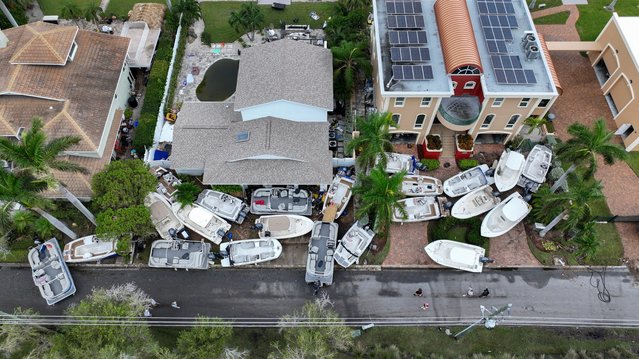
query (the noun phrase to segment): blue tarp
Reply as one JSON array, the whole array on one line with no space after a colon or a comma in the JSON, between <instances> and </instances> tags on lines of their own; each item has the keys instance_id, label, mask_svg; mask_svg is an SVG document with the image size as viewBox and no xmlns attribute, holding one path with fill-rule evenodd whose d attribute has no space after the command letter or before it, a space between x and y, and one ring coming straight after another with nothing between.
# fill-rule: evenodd
<instances>
[{"instance_id":1,"label":"blue tarp","mask_svg":"<svg viewBox=\"0 0 639 359\"><path fill-rule=\"evenodd\" d=\"M168 158L169 157L169 153L165 151L163 151L156 149L154 152L153 160L164 160Z\"/></svg>"}]
</instances>

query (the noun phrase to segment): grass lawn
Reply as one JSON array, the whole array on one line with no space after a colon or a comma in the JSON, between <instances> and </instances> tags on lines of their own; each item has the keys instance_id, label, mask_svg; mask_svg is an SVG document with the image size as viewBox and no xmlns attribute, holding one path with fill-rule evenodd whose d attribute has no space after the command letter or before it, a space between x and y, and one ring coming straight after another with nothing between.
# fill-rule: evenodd
<instances>
[{"instance_id":1,"label":"grass lawn","mask_svg":"<svg viewBox=\"0 0 639 359\"><path fill-rule=\"evenodd\" d=\"M119 17L125 17L128 15L128 11L132 10L134 4L143 2L144 3L159 3L166 4L166 0L143 0L145 1L137 0L110 0L105 13L108 15L114 14Z\"/></svg>"},{"instance_id":2,"label":"grass lawn","mask_svg":"<svg viewBox=\"0 0 639 359\"><path fill-rule=\"evenodd\" d=\"M91 0L38 0L38 2L44 15L61 15L60 11L66 3L72 3L77 5L81 10L88 4L92 2ZM98 3L100 2L96 0Z\"/></svg>"},{"instance_id":3,"label":"grass lawn","mask_svg":"<svg viewBox=\"0 0 639 359\"><path fill-rule=\"evenodd\" d=\"M359 264L376 265L381 265L384 261L388 254L390 250L391 241L390 236L387 236L383 248L375 253L370 249L366 251L364 255L360 259ZM379 242L379 238L385 234L381 233L377 234L373 240L373 245Z\"/></svg>"},{"instance_id":4,"label":"grass lawn","mask_svg":"<svg viewBox=\"0 0 639 359\"><path fill-rule=\"evenodd\" d=\"M27 261L28 248L34 245L33 241L28 238L23 238L25 239L16 240L10 247L11 252L4 256L0 256L0 263L26 263Z\"/></svg>"},{"instance_id":5,"label":"grass lawn","mask_svg":"<svg viewBox=\"0 0 639 359\"><path fill-rule=\"evenodd\" d=\"M292 5L286 6L285 10L275 10L268 6L259 6L265 16L264 26L279 28L281 20L288 24L294 24L293 19L297 18L299 24L307 24L314 28L320 28L328 17L333 15L336 4L332 2L324 3L293 3ZM200 4L202 10L204 21L206 25L205 30L209 35L213 42L232 42L237 40L242 34L238 33L232 29L228 22L231 12L239 10L242 2L226 1L220 2L204 2ZM320 16L320 20L314 20L309 17L310 11L314 11Z\"/></svg>"},{"instance_id":6,"label":"grass lawn","mask_svg":"<svg viewBox=\"0 0 639 359\"><path fill-rule=\"evenodd\" d=\"M611 0L589 0L587 5L578 5L580 16L576 24L576 27L582 41L594 41L613 14L603 8L603 7L609 4ZM636 1L619 1L615 7L615 11L621 16L639 16L639 8Z\"/></svg>"},{"instance_id":7,"label":"grass lawn","mask_svg":"<svg viewBox=\"0 0 639 359\"><path fill-rule=\"evenodd\" d=\"M550 15L534 19L534 23L537 25L542 25L561 24L565 24L571 12L567 11L564 11Z\"/></svg>"},{"instance_id":8,"label":"grass lawn","mask_svg":"<svg viewBox=\"0 0 639 359\"><path fill-rule=\"evenodd\" d=\"M536 3L535 9L531 10L533 12L542 10L563 5L562 0L537 0ZM539 8L540 3L541 4L545 4L547 5L543 8ZM527 0L527 3L530 4L532 0Z\"/></svg>"},{"instance_id":9,"label":"grass lawn","mask_svg":"<svg viewBox=\"0 0 639 359\"><path fill-rule=\"evenodd\" d=\"M639 178L639 152L634 151L634 152L627 153L629 154L628 158L626 161L628 165L635 173Z\"/></svg>"}]
</instances>

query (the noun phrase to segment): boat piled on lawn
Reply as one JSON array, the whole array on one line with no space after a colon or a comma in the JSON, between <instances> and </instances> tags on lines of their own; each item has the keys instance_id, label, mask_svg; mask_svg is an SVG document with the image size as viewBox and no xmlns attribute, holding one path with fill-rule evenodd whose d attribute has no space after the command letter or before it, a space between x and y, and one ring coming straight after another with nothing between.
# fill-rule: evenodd
<instances>
[{"instance_id":1,"label":"boat piled on lawn","mask_svg":"<svg viewBox=\"0 0 639 359\"><path fill-rule=\"evenodd\" d=\"M63 251L64 261L68 263L76 263L98 261L116 255L116 240L111 240L103 241L94 235L90 235L72 241L66 244Z\"/></svg>"},{"instance_id":2,"label":"boat piled on lawn","mask_svg":"<svg viewBox=\"0 0 639 359\"><path fill-rule=\"evenodd\" d=\"M226 257L221 260L222 267L247 265L270 261L278 258L282 252L282 246L278 240L271 238L266 239L253 239L225 242L220 245L220 253Z\"/></svg>"},{"instance_id":3,"label":"boat piled on lawn","mask_svg":"<svg viewBox=\"0 0 639 359\"><path fill-rule=\"evenodd\" d=\"M238 224L242 224L249 211L248 206L241 200L228 194L207 189L200 193L195 203L207 209L222 218L229 220Z\"/></svg>"},{"instance_id":4,"label":"boat piled on lawn","mask_svg":"<svg viewBox=\"0 0 639 359\"><path fill-rule=\"evenodd\" d=\"M485 185L465 195L454 204L451 210L451 216L461 219L471 218L484 213L492 209L500 203L501 199L493 193L493 188L489 185Z\"/></svg>"},{"instance_id":5,"label":"boat piled on lawn","mask_svg":"<svg viewBox=\"0 0 639 359\"><path fill-rule=\"evenodd\" d=\"M251 197L251 201L250 212L257 215L268 214L287 214L312 215L312 197L309 191L303 189L273 188L260 188L254 191Z\"/></svg>"},{"instance_id":6,"label":"boat piled on lawn","mask_svg":"<svg viewBox=\"0 0 639 359\"><path fill-rule=\"evenodd\" d=\"M488 213L484 218L481 225L481 235L485 237L496 237L505 234L520 222L531 212L532 208L522 197L518 192L514 192Z\"/></svg>"},{"instance_id":7,"label":"boat piled on lawn","mask_svg":"<svg viewBox=\"0 0 639 359\"><path fill-rule=\"evenodd\" d=\"M35 284L39 290L41 295L46 301L48 305L52 305L76 293L76 288L67 266L63 259L61 250L56 239L53 238L29 250L28 256L28 260L32 270L32 277Z\"/></svg>"},{"instance_id":8,"label":"boat piled on lawn","mask_svg":"<svg viewBox=\"0 0 639 359\"><path fill-rule=\"evenodd\" d=\"M347 268L358 261L360 257L369 246L375 234L375 232L367 226L362 226L358 220L349 229L342 238L338 244L334 256L335 261L342 267Z\"/></svg>"},{"instance_id":9,"label":"boat piled on lawn","mask_svg":"<svg viewBox=\"0 0 639 359\"><path fill-rule=\"evenodd\" d=\"M150 192L145 198L144 203L150 212L152 222L161 238L168 240L172 239L171 233L174 229L176 233L181 232L185 227L172 210L171 205L165 197L155 192Z\"/></svg>"},{"instance_id":10,"label":"boat piled on lawn","mask_svg":"<svg viewBox=\"0 0 639 359\"><path fill-rule=\"evenodd\" d=\"M196 204L183 206L179 203L174 203L172 206L173 212L176 216L184 225L202 236L206 239L211 241L216 244L220 244L227 231L230 229L231 225L210 211Z\"/></svg>"},{"instance_id":11,"label":"boat piled on lawn","mask_svg":"<svg viewBox=\"0 0 639 359\"><path fill-rule=\"evenodd\" d=\"M208 269L208 254L211 249L211 244L203 241L167 240L157 240L152 243L151 248L148 265L151 267L160 268L185 269Z\"/></svg>"},{"instance_id":12,"label":"boat piled on lawn","mask_svg":"<svg viewBox=\"0 0 639 359\"><path fill-rule=\"evenodd\" d=\"M444 181L443 185L444 193L450 197L458 197L466 194L480 187L494 183L495 179L487 174L490 169L485 163L462 172Z\"/></svg>"},{"instance_id":13,"label":"boat piled on lawn","mask_svg":"<svg viewBox=\"0 0 639 359\"><path fill-rule=\"evenodd\" d=\"M352 179L344 176L336 175L333 180L326 194L322 210L323 214L328 206L333 205L337 206L335 219L339 218L347 206L352 195L352 189L354 182Z\"/></svg>"},{"instance_id":14,"label":"boat piled on lawn","mask_svg":"<svg viewBox=\"0 0 639 359\"><path fill-rule=\"evenodd\" d=\"M297 215L271 215L267 216L262 216L255 220L255 228L258 229L258 234L260 238L271 238L282 239L298 237L304 235L312 230L313 226L313 221L309 218Z\"/></svg>"},{"instance_id":15,"label":"boat piled on lawn","mask_svg":"<svg viewBox=\"0 0 639 359\"><path fill-rule=\"evenodd\" d=\"M485 249L481 247L449 240L437 240L430 243L424 248L429 257L438 264L445 266L476 273L482 272L483 266L483 262L479 260L484 257Z\"/></svg>"},{"instance_id":16,"label":"boat piled on lawn","mask_svg":"<svg viewBox=\"0 0 639 359\"><path fill-rule=\"evenodd\" d=\"M407 196L435 196L443 194L443 187L442 182L438 179L433 177L416 175L407 175L402 182L401 189L402 193Z\"/></svg>"},{"instance_id":17,"label":"boat piled on lawn","mask_svg":"<svg viewBox=\"0 0 639 359\"><path fill-rule=\"evenodd\" d=\"M401 212L397 209L393 212L392 221L405 223L425 221L441 218L441 213L437 197L433 196L426 196L424 197L414 197L403 199L396 202L400 205L404 206L406 213L405 219Z\"/></svg>"},{"instance_id":18,"label":"boat piled on lawn","mask_svg":"<svg viewBox=\"0 0 639 359\"><path fill-rule=\"evenodd\" d=\"M523 170L525 162L525 158L521 153L507 149L501 155L495 171L495 185L500 192L504 192L510 190L516 185Z\"/></svg>"},{"instance_id":19,"label":"boat piled on lawn","mask_svg":"<svg viewBox=\"0 0 639 359\"><path fill-rule=\"evenodd\" d=\"M412 167L413 159L411 155L408 155L399 153L395 153L385 152L387 160L386 163L385 172L390 173L398 173L405 170L409 174L413 172ZM376 164L380 162L380 157L379 156L376 161Z\"/></svg>"},{"instance_id":20,"label":"boat piled on lawn","mask_svg":"<svg viewBox=\"0 0 639 359\"><path fill-rule=\"evenodd\" d=\"M331 285L333 281L334 263L333 255L336 248L338 231L338 225L333 222L328 223L319 221L314 223L309 246L306 269L305 282L310 283L319 282L319 286L327 285Z\"/></svg>"}]
</instances>

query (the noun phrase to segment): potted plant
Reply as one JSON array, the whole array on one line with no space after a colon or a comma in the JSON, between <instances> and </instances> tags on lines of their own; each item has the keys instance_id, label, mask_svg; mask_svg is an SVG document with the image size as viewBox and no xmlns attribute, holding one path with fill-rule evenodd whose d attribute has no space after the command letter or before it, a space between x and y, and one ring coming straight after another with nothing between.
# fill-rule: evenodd
<instances>
[{"instance_id":1,"label":"potted plant","mask_svg":"<svg viewBox=\"0 0 639 359\"><path fill-rule=\"evenodd\" d=\"M438 134L430 134L432 135L427 135L425 140L422 146L422 157L429 159L438 159L442 152L442 145L441 136Z\"/></svg>"},{"instance_id":2,"label":"potted plant","mask_svg":"<svg viewBox=\"0 0 639 359\"><path fill-rule=\"evenodd\" d=\"M458 160L470 158L472 156L474 148L474 142L472 137L468 134L456 134L456 145L455 158Z\"/></svg>"}]
</instances>

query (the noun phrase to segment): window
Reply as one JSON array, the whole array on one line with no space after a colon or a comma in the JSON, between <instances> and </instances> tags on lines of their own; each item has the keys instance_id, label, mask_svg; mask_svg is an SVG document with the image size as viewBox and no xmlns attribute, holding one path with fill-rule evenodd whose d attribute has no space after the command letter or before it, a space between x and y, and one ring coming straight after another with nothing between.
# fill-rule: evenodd
<instances>
[{"instance_id":1,"label":"window","mask_svg":"<svg viewBox=\"0 0 639 359\"><path fill-rule=\"evenodd\" d=\"M501 107L504 101L504 98L494 98L493 101L492 107Z\"/></svg>"},{"instance_id":2,"label":"window","mask_svg":"<svg viewBox=\"0 0 639 359\"><path fill-rule=\"evenodd\" d=\"M248 131L242 131L236 134L236 142L244 142L249 140L250 134Z\"/></svg>"},{"instance_id":3,"label":"window","mask_svg":"<svg viewBox=\"0 0 639 359\"><path fill-rule=\"evenodd\" d=\"M507 124L505 128L508 129L509 129L513 128L516 123L520 117L521 116L517 114L512 116L511 117Z\"/></svg>"},{"instance_id":4,"label":"window","mask_svg":"<svg viewBox=\"0 0 639 359\"><path fill-rule=\"evenodd\" d=\"M481 126L481 128L486 129L484 128L489 128L491 124L495 117L495 115L494 114L490 114L486 116Z\"/></svg>"},{"instance_id":5,"label":"window","mask_svg":"<svg viewBox=\"0 0 639 359\"><path fill-rule=\"evenodd\" d=\"M453 89L456 89L457 87L457 82L455 81L453 81L452 84Z\"/></svg>"},{"instance_id":6,"label":"window","mask_svg":"<svg viewBox=\"0 0 639 359\"><path fill-rule=\"evenodd\" d=\"M519 104L519 107L528 107L528 106L530 102L531 98L522 98Z\"/></svg>"},{"instance_id":7,"label":"window","mask_svg":"<svg viewBox=\"0 0 639 359\"><path fill-rule=\"evenodd\" d=\"M548 103L549 105L550 99L543 99L539 102L538 106L539 108L543 108L547 107Z\"/></svg>"},{"instance_id":8,"label":"window","mask_svg":"<svg viewBox=\"0 0 639 359\"><path fill-rule=\"evenodd\" d=\"M68 56L68 60L73 61L77 51L77 46L76 42L73 42Z\"/></svg>"},{"instance_id":9,"label":"window","mask_svg":"<svg viewBox=\"0 0 639 359\"><path fill-rule=\"evenodd\" d=\"M395 125L395 127L399 127L400 115L398 114L393 114L391 118Z\"/></svg>"},{"instance_id":10,"label":"window","mask_svg":"<svg viewBox=\"0 0 639 359\"><path fill-rule=\"evenodd\" d=\"M420 107L429 107L432 101L432 98L430 97L423 97L421 100Z\"/></svg>"},{"instance_id":11,"label":"window","mask_svg":"<svg viewBox=\"0 0 639 359\"><path fill-rule=\"evenodd\" d=\"M424 114L421 114L417 115L414 126L415 129L419 129L423 128L423 126L425 119L426 116Z\"/></svg>"},{"instance_id":12,"label":"window","mask_svg":"<svg viewBox=\"0 0 639 359\"><path fill-rule=\"evenodd\" d=\"M396 100L395 101L394 106L397 107L403 107L405 103L405 98L403 97L398 97L394 99Z\"/></svg>"},{"instance_id":13,"label":"window","mask_svg":"<svg viewBox=\"0 0 639 359\"><path fill-rule=\"evenodd\" d=\"M464 89L474 89L476 85L477 84L473 81L469 81L464 84Z\"/></svg>"},{"instance_id":14,"label":"window","mask_svg":"<svg viewBox=\"0 0 639 359\"><path fill-rule=\"evenodd\" d=\"M463 66L456 69L452 72L453 75L460 74L466 75L469 74L480 74L480 72L478 68L468 65L470 66Z\"/></svg>"}]
</instances>

